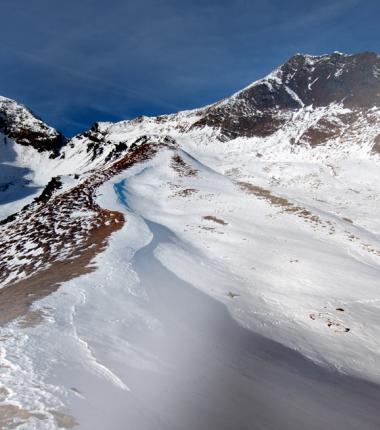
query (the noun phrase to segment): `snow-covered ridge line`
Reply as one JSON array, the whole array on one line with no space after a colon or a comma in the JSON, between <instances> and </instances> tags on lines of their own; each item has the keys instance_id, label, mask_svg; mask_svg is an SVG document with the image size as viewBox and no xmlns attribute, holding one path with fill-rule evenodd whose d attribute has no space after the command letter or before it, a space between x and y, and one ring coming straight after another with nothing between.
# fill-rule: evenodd
<instances>
[{"instance_id":1,"label":"snow-covered ridge line","mask_svg":"<svg viewBox=\"0 0 380 430\"><path fill-rule=\"evenodd\" d=\"M92 258L91 248L95 246L94 251L104 248L104 241L112 231L121 227L122 217L118 214L101 209L94 201L94 194L97 188L112 176L134 164L143 161L151 156L159 149L159 145L145 144L138 147L127 156L114 163L110 167L96 171L60 190L58 185L54 194L44 196L9 222L0 227L0 233L3 238L0 245L0 282L3 287L23 279L39 276L39 272L51 271L54 276L54 284L58 283L55 274L59 277L60 271L66 262L80 258L89 250L89 258ZM70 274L66 272L63 276Z\"/></svg>"},{"instance_id":2,"label":"snow-covered ridge line","mask_svg":"<svg viewBox=\"0 0 380 430\"><path fill-rule=\"evenodd\" d=\"M23 105L13 100L4 97L0 97L0 131L9 138L15 140L18 144L32 147L41 152L48 151L52 156L56 155L65 142L64 136L56 130L46 124L30 110Z\"/></svg>"}]
</instances>

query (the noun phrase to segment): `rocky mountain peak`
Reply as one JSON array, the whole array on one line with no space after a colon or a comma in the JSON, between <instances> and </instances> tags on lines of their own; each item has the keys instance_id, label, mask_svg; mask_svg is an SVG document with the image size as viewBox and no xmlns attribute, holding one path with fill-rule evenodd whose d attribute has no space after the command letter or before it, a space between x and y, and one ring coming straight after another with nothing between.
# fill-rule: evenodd
<instances>
[{"instance_id":1,"label":"rocky mountain peak","mask_svg":"<svg viewBox=\"0 0 380 430\"><path fill-rule=\"evenodd\" d=\"M311 105L316 106L326 106L332 103L341 103L348 108L367 108L380 105L380 57L376 54L371 52L349 55L336 52L331 54L316 56L297 54L291 58L265 78L253 84L237 94L237 99L242 99L253 102L256 108L260 110L269 108L286 109Z\"/></svg>"},{"instance_id":2,"label":"rocky mountain peak","mask_svg":"<svg viewBox=\"0 0 380 430\"><path fill-rule=\"evenodd\" d=\"M325 106L331 103L341 103L350 108L366 108L380 105L380 57L376 54L371 52L349 55L336 52L330 55L312 56L298 54L291 58L277 70L276 76L284 86L295 92L304 105Z\"/></svg>"},{"instance_id":3,"label":"rocky mountain peak","mask_svg":"<svg viewBox=\"0 0 380 430\"><path fill-rule=\"evenodd\" d=\"M339 105L354 111L364 111L376 106L380 107L380 57L376 54L371 52L349 55L336 52L331 54L316 56L296 54L266 77L254 83L231 97L213 105L206 110L205 115L197 124L197 126L207 125L220 128L223 135L228 138L240 136L268 136L283 126L289 112L295 111L308 106L312 108L327 107L333 104Z\"/></svg>"},{"instance_id":4,"label":"rocky mountain peak","mask_svg":"<svg viewBox=\"0 0 380 430\"><path fill-rule=\"evenodd\" d=\"M56 130L43 122L42 120L26 107L11 99L0 96L0 132L5 136L13 140L20 145L31 146L40 152L47 151L51 152L52 156L57 153L60 147L64 144L65 140L64 136Z\"/></svg>"}]
</instances>

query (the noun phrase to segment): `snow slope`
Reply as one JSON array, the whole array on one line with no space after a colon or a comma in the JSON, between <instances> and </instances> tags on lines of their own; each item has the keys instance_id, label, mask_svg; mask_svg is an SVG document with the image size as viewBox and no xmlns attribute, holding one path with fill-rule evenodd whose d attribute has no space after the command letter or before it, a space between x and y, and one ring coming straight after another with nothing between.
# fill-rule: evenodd
<instances>
[{"instance_id":1,"label":"snow slope","mask_svg":"<svg viewBox=\"0 0 380 430\"><path fill-rule=\"evenodd\" d=\"M64 284L58 292L37 303L33 309L42 313L43 323L33 327L18 321L6 327L5 358L14 365L4 379L11 394L7 399L25 409L43 415L45 419L32 418L24 428L56 428L55 411L75 417L80 429L122 428L128 423L135 428L153 429L184 428L247 428L257 421L264 428L322 428L326 427L375 429L378 425L377 402L380 390L360 379L377 380L376 326L370 334L363 327L373 320L377 304L369 301L376 289L376 270L363 270L360 263L350 256L345 246L355 253L355 245L315 230L294 214L280 214L263 200L247 199L234 181L204 166L182 151L165 150L152 160L121 173L99 189L98 201L103 207L124 212L128 220L124 228L113 236L107 250L96 259L99 270ZM366 288L362 287L363 302L354 304L351 297L357 295L351 277L360 270L365 273ZM336 271L340 274L333 289L330 283ZM308 318L311 312L324 314L315 320ZM324 318L329 318L338 326L328 327ZM342 315L335 309L338 305L346 308ZM21 347L23 360L15 359ZM342 329L348 325L352 328L348 334ZM178 163L177 155L186 163ZM319 266L325 266L322 275Z\"/></svg>"},{"instance_id":2,"label":"snow slope","mask_svg":"<svg viewBox=\"0 0 380 430\"><path fill-rule=\"evenodd\" d=\"M68 249L60 250L58 236L76 223L96 222L98 209L75 208L57 203L71 190L82 190L90 204L124 216L124 225L112 234L107 246L91 263L94 269L61 284L59 289L33 304L28 312L0 328L3 373L0 410L0 424L9 429L13 419L23 428L79 427L84 429L125 428L127 424L139 429L270 429L379 429L380 372L379 291L380 259L380 159L376 144L380 135L379 107L362 105L364 90L356 88L350 103L335 98L337 91L359 73L371 74L379 59L370 55L350 56L337 53L327 57L296 56L275 72L224 101L200 109L154 118L141 117L118 123L97 123L87 132L72 139L55 158L6 139L1 155L9 160L2 164L22 169L23 187L47 184L52 176L62 175L63 186L46 205L54 206L56 236L49 252L65 262ZM19 240L17 247L15 279L42 274L23 271L23 258L34 259L28 250L38 253L40 245ZM9 236L13 226L43 209L32 206L7 225L0 233ZM122 164L126 157L146 147L157 149L136 163ZM31 199L32 193L2 207L2 215ZM335 82L326 104L321 104L322 85L331 80ZM14 165L8 152L17 152Z\"/></svg>"},{"instance_id":3,"label":"snow slope","mask_svg":"<svg viewBox=\"0 0 380 430\"><path fill-rule=\"evenodd\" d=\"M18 320L4 328L5 357L14 367L4 380L11 394L6 402L45 416L44 420L34 419L34 428L55 428L54 411L73 416L83 429L121 428L121 423L132 422L138 428L211 428L218 423L218 428L230 428L235 422L240 429L259 419L264 428L275 428L287 421L290 429L308 427L318 429L331 425L335 428L378 428L377 405L380 391L363 380L378 382L379 340L377 318L379 304L378 293L379 257L363 248L360 241L370 242L375 249L379 238L368 233L376 224L375 211L365 227L360 227L360 215L357 210L353 225L331 210L345 189L329 170L324 171L324 186L336 191L325 204L314 199L305 191L313 188L313 180L305 181L318 167L310 163L287 165L261 162L246 175L223 175L219 159L211 169L180 149L161 150L152 160L125 170L99 189L97 200L102 207L124 212L127 220L124 228L113 236L106 251L96 258L97 270L63 285L58 292L37 303L32 311L42 313L42 323L32 328ZM310 220L247 191L241 184L253 180L255 170L261 175L260 186L264 186L264 173L271 177L273 167L292 172L281 176L290 183L299 176L304 179L296 181L297 203L316 214L321 221ZM354 181L343 186L358 186L361 161L349 165L356 173ZM229 370L230 366L248 372L244 378ZM294 410L300 402L304 404L305 414ZM230 403L235 396L242 396L243 403ZM278 183L276 191L284 196L284 191ZM16 358L21 347L23 351L22 360ZM217 384L219 372L226 378ZM260 399L271 406L266 410ZM285 187L291 199L292 188ZM350 240L351 233L360 239ZM293 400L284 403L286 395Z\"/></svg>"}]
</instances>

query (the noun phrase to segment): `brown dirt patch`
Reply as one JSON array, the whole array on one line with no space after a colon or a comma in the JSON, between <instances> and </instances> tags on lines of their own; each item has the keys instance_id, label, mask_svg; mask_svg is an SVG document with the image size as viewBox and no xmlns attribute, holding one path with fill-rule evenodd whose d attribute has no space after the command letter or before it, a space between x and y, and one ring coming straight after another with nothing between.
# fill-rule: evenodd
<instances>
[{"instance_id":1,"label":"brown dirt patch","mask_svg":"<svg viewBox=\"0 0 380 430\"><path fill-rule=\"evenodd\" d=\"M177 172L179 176L185 176L189 177L193 176L197 176L198 172L198 170L193 168L185 162L179 154L177 154L172 157L171 163L171 167Z\"/></svg>"},{"instance_id":2,"label":"brown dirt patch","mask_svg":"<svg viewBox=\"0 0 380 430\"><path fill-rule=\"evenodd\" d=\"M23 317L19 322L18 324L20 328L25 328L34 327L38 325L44 320L46 315L43 309L39 309L35 310L29 310Z\"/></svg>"},{"instance_id":3,"label":"brown dirt patch","mask_svg":"<svg viewBox=\"0 0 380 430\"><path fill-rule=\"evenodd\" d=\"M46 415L41 413L37 413L31 412L20 407L15 405L0 405L0 428L9 430L14 429L27 422L33 418L39 420L43 420L47 419Z\"/></svg>"},{"instance_id":4,"label":"brown dirt patch","mask_svg":"<svg viewBox=\"0 0 380 430\"><path fill-rule=\"evenodd\" d=\"M246 182L238 182L239 187L246 192L254 195L269 202L272 205L281 208L283 212L293 214L304 219L305 221L329 230L330 235L334 234L336 230L334 225L331 221L322 219L307 209L296 205L285 198L277 196L272 194L271 191L259 186L254 185ZM377 256L380 256L380 251L369 244L361 242L360 238L349 231L344 232L349 241L354 242L358 242L361 247L367 251ZM352 220L348 218L342 218L346 223L353 224Z\"/></svg>"},{"instance_id":5,"label":"brown dirt patch","mask_svg":"<svg viewBox=\"0 0 380 430\"><path fill-rule=\"evenodd\" d=\"M0 324L4 324L26 313L33 302L40 299L57 290L60 284L81 275L92 272L95 268L91 267L90 263L97 254L105 249L108 237L114 232L120 229L124 225L121 213L118 223L114 222L109 224L105 224L91 231L88 236L86 241L79 247L74 249L71 255L63 261L56 261L52 262L51 266L42 271L37 271L27 278L0 289ZM26 316L27 319L20 322L24 327L28 327L32 321ZM36 321L37 315L33 315L32 320Z\"/></svg>"},{"instance_id":6,"label":"brown dirt patch","mask_svg":"<svg viewBox=\"0 0 380 430\"><path fill-rule=\"evenodd\" d=\"M182 189L178 191L173 194L173 197L188 197L199 192L199 190L192 188L185 188L187 189Z\"/></svg>"},{"instance_id":7,"label":"brown dirt patch","mask_svg":"<svg viewBox=\"0 0 380 430\"><path fill-rule=\"evenodd\" d=\"M298 206L291 202L287 199L283 197L277 196L272 194L270 190L245 182L239 182L238 184L242 190L250 194L253 194L258 197L267 201L272 205L281 208L285 213L289 213L294 214L306 220L315 224L323 224L324 222L316 215L312 214L312 212L305 208Z\"/></svg>"},{"instance_id":8,"label":"brown dirt patch","mask_svg":"<svg viewBox=\"0 0 380 430\"><path fill-rule=\"evenodd\" d=\"M111 234L122 228L125 221L121 213L102 209L95 202L94 194L98 187L115 175L134 164L151 158L162 145L145 144L137 147L134 151L115 163L107 169L97 171L77 186L65 192L52 197L49 201L33 205L27 212L20 215L0 229L0 282L5 280L11 274L16 274L17 278L0 289L0 324L4 324L27 313L31 304L36 300L40 299L57 290L60 284L96 269L91 264L96 255L104 250ZM40 315L31 312L22 323L25 327L37 322ZM79 211L86 211L91 215L84 217L72 216Z\"/></svg>"},{"instance_id":9,"label":"brown dirt patch","mask_svg":"<svg viewBox=\"0 0 380 430\"><path fill-rule=\"evenodd\" d=\"M55 422L58 428L70 429L78 425L78 424L75 419L71 416L57 411L48 411L54 416Z\"/></svg>"},{"instance_id":10,"label":"brown dirt patch","mask_svg":"<svg viewBox=\"0 0 380 430\"><path fill-rule=\"evenodd\" d=\"M229 225L225 221L214 216L209 215L207 216L206 216L201 217L205 220L214 222L221 225Z\"/></svg>"}]
</instances>

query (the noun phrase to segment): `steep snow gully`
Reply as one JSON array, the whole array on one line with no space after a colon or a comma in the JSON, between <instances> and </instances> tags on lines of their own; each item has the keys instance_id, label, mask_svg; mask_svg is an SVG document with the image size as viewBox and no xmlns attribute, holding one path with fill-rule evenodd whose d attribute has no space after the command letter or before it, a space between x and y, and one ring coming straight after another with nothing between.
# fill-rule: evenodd
<instances>
[{"instance_id":1,"label":"steep snow gully","mask_svg":"<svg viewBox=\"0 0 380 430\"><path fill-rule=\"evenodd\" d=\"M319 367L296 352L244 328L233 319L224 305L180 279L162 265L155 255L155 250L163 243L170 242L183 246L173 232L164 226L143 218L152 235L152 240L135 254L132 263L140 281L140 286L147 293L150 313L161 322L160 335L147 330L138 334L140 346L165 365L166 373L141 372L124 376L132 392L124 395L132 397L132 404L119 410L120 417L116 421L130 422L131 427L145 430L236 429L286 429L293 430L298 428L319 429L325 428L344 429L376 429L380 427L380 417L378 413L378 400L380 396L380 387ZM114 184L114 189L128 216L140 216L128 206L126 194L127 180ZM144 414L136 414L135 410L144 410Z\"/></svg>"}]
</instances>

